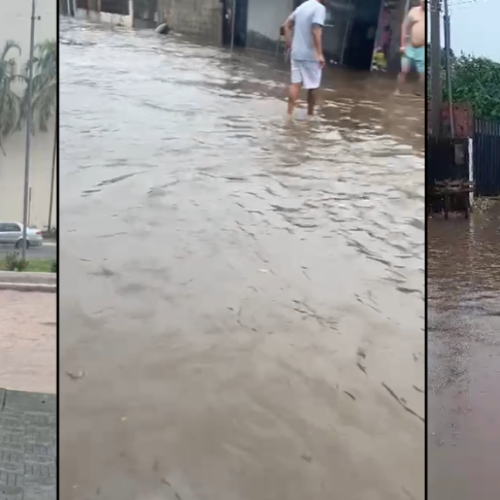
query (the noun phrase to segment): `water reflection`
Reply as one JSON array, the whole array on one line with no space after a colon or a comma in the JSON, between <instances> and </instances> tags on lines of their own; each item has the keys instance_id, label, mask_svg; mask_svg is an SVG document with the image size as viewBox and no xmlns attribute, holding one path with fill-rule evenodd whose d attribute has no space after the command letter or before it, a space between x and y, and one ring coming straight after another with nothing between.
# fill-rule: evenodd
<instances>
[{"instance_id":1,"label":"water reflection","mask_svg":"<svg viewBox=\"0 0 500 500\"><path fill-rule=\"evenodd\" d=\"M395 104L390 84L337 72L334 86L327 90L318 120L286 123L284 97L285 73L271 60L240 54L232 60L226 52L172 37L66 22L61 29L61 228L61 288L61 373L84 371L87 375L78 382L63 376L61 383L61 496L81 500L97 494L120 499L165 498L233 500L356 498L395 500L424 497L424 301L424 167L421 155L424 106L409 100Z\"/></svg>"},{"instance_id":2,"label":"water reflection","mask_svg":"<svg viewBox=\"0 0 500 500\"><path fill-rule=\"evenodd\" d=\"M500 347L500 300L500 266L498 257L500 210L496 206L488 212L476 214L469 220L431 221L429 228L428 270L429 274L429 450L429 498L443 500L492 499L499 484L497 471L493 463L498 461L499 438L496 430L500 411L498 382Z\"/></svg>"}]
</instances>

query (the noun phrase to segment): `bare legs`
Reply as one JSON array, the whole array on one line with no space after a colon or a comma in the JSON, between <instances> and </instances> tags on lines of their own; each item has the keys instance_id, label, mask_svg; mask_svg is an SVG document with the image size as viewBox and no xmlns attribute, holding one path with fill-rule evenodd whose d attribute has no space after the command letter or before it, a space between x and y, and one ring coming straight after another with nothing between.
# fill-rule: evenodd
<instances>
[{"instance_id":1,"label":"bare legs","mask_svg":"<svg viewBox=\"0 0 500 500\"><path fill-rule=\"evenodd\" d=\"M314 113L314 109L316 102L316 91L313 89L309 90L308 89L307 98L308 111L307 113L309 117L312 117Z\"/></svg>"},{"instance_id":2,"label":"bare legs","mask_svg":"<svg viewBox=\"0 0 500 500\"><path fill-rule=\"evenodd\" d=\"M300 93L301 88L301 84L291 84L289 88L288 111L288 115L290 118L293 114L296 103ZM307 113L309 117L313 116L314 112L314 108L316 103L316 90L309 89L307 92Z\"/></svg>"},{"instance_id":3,"label":"bare legs","mask_svg":"<svg viewBox=\"0 0 500 500\"><path fill-rule=\"evenodd\" d=\"M293 114L294 109L298 98L300 93L301 85L299 84L291 84L289 88L288 112L288 116L291 117Z\"/></svg>"},{"instance_id":4,"label":"bare legs","mask_svg":"<svg viewBox=\"0 0 500 500\"><path fill-rule=\"evenodd\" d=\"M398 94L399 96L401 88L405 85L408 72L403 70L399 73L398 78L397 87L395 92L397 96Z\"/></svg>"}]
</instances>

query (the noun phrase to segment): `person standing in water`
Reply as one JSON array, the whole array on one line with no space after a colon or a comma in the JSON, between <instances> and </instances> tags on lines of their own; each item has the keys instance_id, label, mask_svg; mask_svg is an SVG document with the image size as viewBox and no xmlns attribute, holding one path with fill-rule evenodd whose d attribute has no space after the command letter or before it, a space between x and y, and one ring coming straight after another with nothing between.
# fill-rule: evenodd
<instances>
[{"instance_id":1,"label":"person standing in water","mask_svg":"<svg viewBox=\"0 0 500 500\"><path fill-rule=\"evenodd\" d=\"M283 25L287 47L291 49L290 59L291 63L291 84L289 90L288 113L290 118L293 114L294 108L302 87L307 90L308 116L313 116L316 99L316 91L320 86L323 68L325 64L322 47L322 31L326 17L325 0L307 0L298 7L288 18Z\"/></svg>"},{"instance_id":2,"label":"person standing in water","mask_svg":"<svg viewBox=\"0 0 500 500\"><path fill-rule=\"evenodd\" d=\"M420 83L425 83L425 76L426 48L425 44L426 24L426 0L419 0L419 6L413 7L409 12L403 23L401 31L401 52L402 56L401 65L401 70L398 80L398 87L395 93L399 93L401 86L405 84L407 76L414 66L419 75Z\"/></svg>"}]
</instances>

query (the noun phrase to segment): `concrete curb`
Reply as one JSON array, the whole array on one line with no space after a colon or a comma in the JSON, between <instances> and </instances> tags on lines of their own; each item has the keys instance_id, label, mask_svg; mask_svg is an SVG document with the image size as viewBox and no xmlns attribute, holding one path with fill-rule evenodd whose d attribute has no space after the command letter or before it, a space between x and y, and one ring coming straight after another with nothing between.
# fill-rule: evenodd
<instances>
[{"instance_id":1,"label":"concrete curb","mask_svg":"<svg viewBox=\"0 0 500 500\"><path fill-rule=\"evenodd\" d=\"M57 285L47 284L20 283L19 283L0 282L0 290L7 290L25 292L38 292L57 293Z\"/></svg>"},{"instance_id":2,"label":"concrete curb","mask_svg":"<svg viewBox=\"0 0 500 500\"><path fill-rule=\"evenodd\" d=\"M26 272L4 271L0 271L0 283L16 283L35 284L56 285L57 281L57 277L56 273L40 273Z\"/></svg>"},{"instance_id":3,"label":"concrete curb","mask_svg":"<svg viewBox=\"0 0 500 500\"><path fill-rule=\"evenodd\" d=\"M30 273L6 271L0 271L0 290L7 290L27 292L42 292L57 293L57 277L56 273Z\"/></svg>"}]
</instances>

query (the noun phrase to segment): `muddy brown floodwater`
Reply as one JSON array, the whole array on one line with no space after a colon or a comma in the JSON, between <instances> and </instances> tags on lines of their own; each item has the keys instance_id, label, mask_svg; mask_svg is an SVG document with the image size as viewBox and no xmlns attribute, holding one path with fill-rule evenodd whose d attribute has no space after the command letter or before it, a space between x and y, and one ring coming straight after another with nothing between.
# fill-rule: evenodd
<instances>
[{"instance_id":1,"label":"muddy brown floodwater","mask_svg":"<svg viewBox=\"0 0 500 500\"><path fill-rule=\"evenodd\" d=\"M302 500L348 499L365 500L424 499L424 222L423 101L393 98L393 86L381 79L333 71L334 87L325 91L319 119L286 124L283 85L287 75L264 57L240 54L232 58L223 50L194 44L179 37L162 38L151 33L65 22L61 27L61 309L60 494L63 499ZM85 373L76 379L65 376L67 371Z\"/></svg>"},{"instance_id":2,"label":"muddy brown floodwater","mask_svg":"<svg viewBox=\"0 0 500 500\"><path fill-rule=\"evenodd\" d=\"M500 411L500 232L500 206L488 212L475 214L470 220L430 221L429 228L428 278L429 288L428 351L429 373L428 386L429 500L487 500L498 498L500 449L499 419Z\"/></svg>"}]
</instances>

